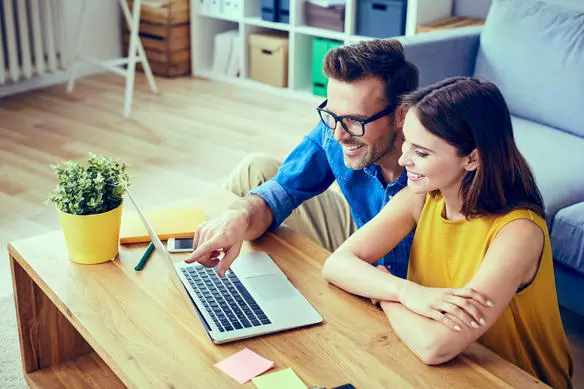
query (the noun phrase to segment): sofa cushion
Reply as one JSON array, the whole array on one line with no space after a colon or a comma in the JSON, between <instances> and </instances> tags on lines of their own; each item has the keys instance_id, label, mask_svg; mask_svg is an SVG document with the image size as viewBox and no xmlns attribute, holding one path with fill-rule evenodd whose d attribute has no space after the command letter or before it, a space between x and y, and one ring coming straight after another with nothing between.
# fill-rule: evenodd
<instances>
[{"instance_id":1,"label":"sofa cushion","mask_svg":"<svg viewBox=\"0 0 584 389\"><path fill-rule=\"evenodd\" d=\"M480 45L474 71L475 77L493 82L500 88L513 114L575 134L584 135L584 12L536 0L494 0L487 16L480 40Z\"/></svg>"},{"instance_id":2,"label":"sofa cushion","mask_svg":"<svg viewBox=\"0 0 584 389\"><path fill-rule=\"evenodd\" d=\"M552 226L551 240L554 259L567 266L584 274L584 202L559 210L555 217Z\"/></svg>"},{"instance_id":3,"label":"sofa cushion","mask_svg":"<svg viewBox=\"0 0 584 389\"><path fill-rule=\"evenodd\" d=\"M559 209L584 201L584 174L580 171L584 165L584 139L543 125L516 117L512 117L514 135L518 148L531 167L545 203L548 226L550 226L554 216Z\"/></svg>"},{"instance_id":4,"label":"sofa cushion","mask_svg":"<svg viewBox=\"0 0 584 389\"><path fill-rule=\"evenodd\" d=\"M584 2L581 0L545 0L545 2L549 3L558 4L563 6L567 8L576 9L574 10L584 11Z\"/></svg>"}]
</instances>

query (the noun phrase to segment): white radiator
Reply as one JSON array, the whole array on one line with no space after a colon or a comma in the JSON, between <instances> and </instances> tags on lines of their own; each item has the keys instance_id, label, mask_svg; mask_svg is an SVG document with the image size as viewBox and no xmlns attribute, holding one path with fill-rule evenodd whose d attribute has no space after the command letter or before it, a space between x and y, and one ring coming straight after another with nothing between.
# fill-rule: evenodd
<instances>
[{"instance_id":1,"label":"white radiator","mask_svg":"<svg viewBox=\"0 0 584 389\"><path fill-rule=\"evenodd\" d=\"M64 24L61 19L60 0L0 0L0 85L11 83L16 83L33 78L34 76L57 72L67 68L66 62Z\"/></svg>"}]
</instances>

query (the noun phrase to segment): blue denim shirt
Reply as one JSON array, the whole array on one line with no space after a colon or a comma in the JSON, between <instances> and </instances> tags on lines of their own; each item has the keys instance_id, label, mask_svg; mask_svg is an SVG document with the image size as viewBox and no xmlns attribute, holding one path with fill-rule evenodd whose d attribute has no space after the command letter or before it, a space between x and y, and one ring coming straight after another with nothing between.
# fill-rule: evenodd
<instances>
[{"instance_id":1,"label":"blue denim shirt","mask_svg":"<svg viewBox=\"0 0 584 389\"><path fill-rule=\"evenodd\" d=\"M353 218L358 228L370 221L394 195L407 185L406 171L395 181L385 186L380 167L373 164L361 170L354 170L347 167L344 162L343 152L339 143L335 140L331 131L320 123L311 131L283 162L276 176L249 192L262 197L270 207L273 214L273 221L268 230L271 231L278 227L301 203L323 192L336 180L350 207ZM393 274L402 278L406 278L410 250L414 233L413 231L389 253L377 263L390 267Z\"/></svg>"}]
</instances>

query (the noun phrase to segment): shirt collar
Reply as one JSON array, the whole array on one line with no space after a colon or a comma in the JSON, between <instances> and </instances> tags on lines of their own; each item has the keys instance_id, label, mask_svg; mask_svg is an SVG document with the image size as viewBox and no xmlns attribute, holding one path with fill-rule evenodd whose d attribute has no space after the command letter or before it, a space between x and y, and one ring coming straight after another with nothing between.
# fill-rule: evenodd
<instances>
[{"instance_id":1,"label":"shirt collar","mask_svg":"<svg viewBox=\"0 0 584 389\"><path fill-rule=\"evenodd\" d=\"M398 179L391 183L389 184L392 185L398 185L402 187L406 187L408 178L407 177L407 171L404 167L404 169L402 173L398 178Z\"/></svg>"},{"instance_id":2,"label":"shirt collar","mask_svg":"<svg viewBox=\"0 0 584 389\"><path fill-rule=\"evenodd\" d=\"M377 175L380 167L374 164L371 164L363 168L364 171L368 176L377 178Z\"/></svg>"},{"instance_id":3,"label":"shirt collar","mask_svg":"<svg viewBox=\"0 0 584 389\"><path fill-rule=\"evenodd\" d=\"M381 182L384 181L381 173L381 169L378 165L372 164L363 168L363 171L369 176L377 179ZM387 184L389 186L398 186L403 187L407 186L407 171L408 170L404 169L401 175L394 181Z\"/></svg>"}]
</instances>

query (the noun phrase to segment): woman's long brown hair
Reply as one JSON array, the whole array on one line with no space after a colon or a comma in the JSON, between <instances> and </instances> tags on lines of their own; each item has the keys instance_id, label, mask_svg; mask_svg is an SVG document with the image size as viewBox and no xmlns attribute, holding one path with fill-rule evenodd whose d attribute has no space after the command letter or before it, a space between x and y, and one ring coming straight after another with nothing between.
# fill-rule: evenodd
<instances>
[{"instance_id":1,"label":"woman's long brown hair","mask_svg":"<svg viewBox=\"0 0 584 389\"><path fill-rule=\"evenodd\" d=\"M545 217L543 200L531 170L515 143L509 110L502 94L494 84L467 77L454 77L411 93L403 97L402 101L407 107L415 109L418 118L424 127L432 133L457 148L460 156L467 156L476 148L481 162L476 170L468 172L463 179L461 189L463 204L461 211L466 217L490 214L501 214L516 209L529 209L541 216Z\"/></svg>"}]
</instances>

